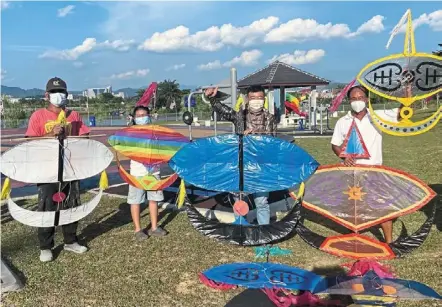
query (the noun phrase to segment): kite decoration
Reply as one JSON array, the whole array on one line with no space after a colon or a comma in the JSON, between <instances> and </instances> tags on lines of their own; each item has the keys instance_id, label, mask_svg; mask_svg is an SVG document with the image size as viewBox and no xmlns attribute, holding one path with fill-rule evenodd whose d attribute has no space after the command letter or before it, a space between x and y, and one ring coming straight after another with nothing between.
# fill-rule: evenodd
<instances>
[{"instance_id":1,"label":"kite decoration","mask_svg":"<svg viewBox=\"0 0 442 307\"><path fill-rule=\"evenodd\" d=\"M308 96L304 95L298 98L288 93L286 93L286 100L284 103L287 109L288 109L303 117L307 117L309 115L306 113L301 111L301 102L308 98L306 97Z\"/></svg>"},{"instance_id":2,"label":"kite decoration","mask_svg":"<svg viewBox=\"0 0 442 307\"><path fill-rule=\"evenodd\" d=\"M366 159L370 158L370 155L365 144L361 134L356 124L355 120L353 120L352 124L344 141L341 148L342 148L339 157L343 158L350 157L360 159Z\"/></svg>"},{"instance_id":3,"label":"kite decoration","mask_svg":"<svg viewBox=\"0 0 442 307\"><path fill-rule=\"evenodd\" d=\"M248 136L229 134L199 139L185 146L170 160L169 165L183 180L195 186L208 190L239 194L239 200L233 206L238 215L247 214L248 208L243 211L244 198L248 194L285 190L301 184L300 196L303 192L303 182L315 171L319 164L306 152L294 144L272 137L260 135L252 135ZM240 218L233 224L223 223L216 219L208 219L199 213L193 205L185 206L188 216L193 226L204 235L221 240L240 245L259 245L266 244L284 237L293 231L299 219L299 207L297 202L286 216L279 221L266 225L250 225ZM199 157L196 161L194 157Z\"/></svg>"},{"instance_id":4,"label":"kite decoration","mask_svg":"<svg viewBox=\"0 0 442 307\"><path fill-rule=\"evenodd\" d=\"M354 79L342 89L340 93L333 99L328 110L331 113L335 112L341 104L343 100L346 96L349 90L352 88L356 81L356 79Z\"/></svg>"},{"instance_id":5,"label":"kite decoration","mask_svg":"<svg viewBox=\"0 0 442 307\"><path fill-rule=\"evenodd\" d=\"M416 248L422 244L429 232L434 219L435 209L421 228L413 234L407 237L401 237L395 242L388 244L380 242L370 237L358 233L386 221L417 211L437 195L434 191L418 178L399 170L383 166L370 166L358 165L354 166L334 165L326 165L318 168L316 172L306 183L303 205L304 207L330 219L354 232L354 233L326 238L312 232L303 225L299 224L297 228L298 234L309 244L323 251L339 256L360 259L368 258L377 259L389 259L399 256Z\"/></svg>"},{"instance_id":6,"label":"kite decoration","mask_svg":"<svg viewBox=\"0 0 442 307\"><path fill-rule=\"evenodd\" d=\"M131 160L141 163L148 168L158 168L162 165L167 163L175 154L180 149L189 142L187 138L181 134L169 128L156 125L136 125L119 130L113 135L109 137L108 142L116 150L116 160L120 175L124 181L133 186L145 190L162 190L174 183L178 176L177 174L173 174L163 179L159 179L152 175L148 174L141 177L134 176L127 172L122 165L118 156L120 154Z\"/></svg>"},{"instance_id":7,"label":"kite decoration","mask_svg":"<svg viewBox=\"0 0 442 307\"><path fill-rule=\"evenodd\" d=\"M341 301L328 301L318 298L317 294L340 295L352 295L357 304L364 304L372 306L374 302L394 302L399 299L411 299L415 300L430 299L441 300L441 296L429 286L415 281L392 278L381 278L374 270L370 270L359 276L342 275L330 277L323 277L309 271L285 265L265 262L267 263L237 263L225 264L214 267L199 274L199 278L202 283L212 288L223 290L228 290L238 286L253 289L260 289L278 306L328 306L342 306ZM307 291L300 295L295 295L290 291Z\"/></svg>"},{"instance_id":8,"label":"kite decoration","mask_svg":"<svg viewBox=\"0 0 442 307\"><path fill-rule=\"evenodd\" d=\"M113 159L113 154L105 145L95 140L72 136L65 137L61 134L58 139L44 137L22 143L5 152L1 157L1 172L7 176L2 189L2 198L8 198L8 208L12 217L23 224L34 227L51 227L69 224L82 219L94 210L101 199L103 190L108 187L107 176L104 170L109 166ZM10 196L11 190L9 178L18 181L31 184L48 183L59 183L59 189L52 197L58 205L58 211L30 211L17 205ZM101 172L101 177L99 185L100 191L92 200L82 205L72 208L62 209L70 198L62 192L71 182L95 176ZM64 110L59 115L58 122L66 124Z\"/></svg>"},{"instance_id":9,"label":"kite decoration","mask_svg":"<svg viewBox=\"0 0 442 307\"><path fill-rule=\"evenodd\" d=\"M136 104L136 106L144 106L146 107L151 103L152 99L154 104L154 108L155 110L156 103L156 99L157 95L156 94L157 88L157 84L156 82L152 82L148 88L146 88L146 89L139 101Z\"/></svg>"},{"instance_id":10,"label":"kite decoration","mask_svg":"<svg viewBox=\"0 0 442 307\"><path fill-rule=\"evenodd\" d=\"M397 136L409 136L421 134L430 130L437 124L442 116L442 106L434 113L426 119L416 122L412 122L413 110L411 106L415 101L422 100L432 96L442 91L442 57L432 54L417 52L415 47L414 32L412 22L411 12L409 9L394 30L387 45L388 48L393 38L404 24L407 19L404 48L403 52L399 54L394 54L377 60L367 65L361 70L357 76L357 81L371 92L385 98L400 102L402 106L400 113L401 117L401 121L396 123L380 118L373 110L372 104L369 101L369 109L373 119L374 124L382 131L389 134Z\"/></svg>"}]
</instances>

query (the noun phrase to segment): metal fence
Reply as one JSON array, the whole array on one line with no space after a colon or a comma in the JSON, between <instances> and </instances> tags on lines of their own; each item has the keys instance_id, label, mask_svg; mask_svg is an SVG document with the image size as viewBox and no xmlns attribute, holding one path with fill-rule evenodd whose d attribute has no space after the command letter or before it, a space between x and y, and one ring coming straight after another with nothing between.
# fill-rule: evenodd
<instances>
[{"instance_id":1,"label":"metal fence","mask_svg":"<svg viewBox=\"0 0 442 307\"><path fill-rule=\"evenodd\" d=\"M83 122L89 126L95 126L99 127L110 126L126 126L128 123L128 119L126 115L110 115L111 112L102 112L98 113L92 112L88 115L82 115ZM152 121L162 124L182 122L182 112L177 113L161 113ZM14 119L2 118L0 121L0 126L2 129L19 128L26 128L28 124L28 119ZM198 121L213 120L213 116L212 112L203 112L197 111L192 114ZM373 108L377 110L382 109L390 109L399 107L401 103L394 102L383 104L373 104ZM347 104L343 104L339 107L338 112L346 112L350 110L350 106ZM439 107L439 103L436 103L437 107Z\"/></svg>"},{"instance_id":2,"label":"metal fence","mask_svg":"<svg viewBox=\"0 0 442 307\"><path fill-rule=\"evenodd\" d=\"M126 126L128 123L128 117L124 115L117 116L113 115L109 115L109 111L104 113L90 113L89 116L85 115L82 116L83 121L86 125L91 126L103 127L106 126ZM153 118L153 122L164 124L182 122L182 113L163 113ZM2 129L21 128L26 128L28 124L29 119L9 119L5 118L0 120L0 125ZM194 112L193 116L199 120L197 121L206 120L213 120L211 112Z\"/></svg>"}]
</instances>

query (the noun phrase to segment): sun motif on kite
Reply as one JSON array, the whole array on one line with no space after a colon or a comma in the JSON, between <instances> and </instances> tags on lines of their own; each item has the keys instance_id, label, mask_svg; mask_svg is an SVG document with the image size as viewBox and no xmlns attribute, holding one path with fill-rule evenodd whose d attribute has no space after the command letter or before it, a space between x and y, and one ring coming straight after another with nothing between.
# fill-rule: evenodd
<instances>
[{"instance_id":1,"label":"sun motif on kite","mask_svg":"<svg viewBox=\"0 0 442 307\"><path fill-rule=\"evenodd\" d=\"M362 197L368 193L362 192L362 187L358 187L356 186L350 187L349 185L348 189L349 187L348 191L344 192L343 193L343 194L347 194L349 196L348 200L350 200L363 201Z\"/></svg>"}]
</instances>

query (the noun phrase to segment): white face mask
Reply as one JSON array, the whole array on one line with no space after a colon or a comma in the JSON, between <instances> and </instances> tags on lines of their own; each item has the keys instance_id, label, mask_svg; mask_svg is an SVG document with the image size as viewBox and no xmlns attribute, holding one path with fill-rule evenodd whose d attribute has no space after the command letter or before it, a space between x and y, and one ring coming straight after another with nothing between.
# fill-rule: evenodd
<instances>
[{"instance_id":1,"label":"white face mask","mask_svg":"<svg viewBox=\"0 0 442 307\"><path fill-rule=\"evenodd\" d=\"M252 111L259 111L263 109L264 105L264 100L258 99L248 100L248 108Z\"/></svg>"},{"instance_id":2,"label":"white face mask","mask_svg":"<svg viewBox=\"0 0 442 307\"><path fill-rule=\"evenodd\" d=\"M354 112L359 113L365 109L366 107L366 102L361 100L356 100L358 101L352 101L351 104L351 108L352 108Z\"/></svg>"},{"instance_id":3,"label":"white face mask","mask_svg":"<svg viewBox=\"0 0 442 307\"><path fill-rule=\"evenodd\" d=\"M50 103L57 107L60 107L66 105L67 102L66 95L65 93L50 93L49 95L49 99Z\"/></svg>"},{"instance_id":4,"label":"white face mask","mask_svg":"<svg viewBox=\"0 0 442 307\"><path fill-rule=\"evenodd\" d=\"M150 116L144 116L142 117L135 117L135 119L134 120L136 125L146 125L151 123L151 119Z\"/></svg>"}]
</instances>

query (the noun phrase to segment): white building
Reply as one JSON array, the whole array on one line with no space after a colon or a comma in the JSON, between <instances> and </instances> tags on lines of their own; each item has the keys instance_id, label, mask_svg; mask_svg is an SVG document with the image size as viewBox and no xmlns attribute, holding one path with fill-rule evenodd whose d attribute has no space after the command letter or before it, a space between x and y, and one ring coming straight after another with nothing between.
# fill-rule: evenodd
<instances>
[{"instance_id":1,"label":"white building","mask_svg":"<svg viewBox=\"0 0 442 307\"><path fill-rule=\"evenodd\" d=\"M120 98L125 99L125 93L123 92L120 92L116 93L111 93L116 97L122 97Z\"/></svg>"},{"instance_id":2,"label":"white building","mask_svg":"<svg viewBox=\"0 0 442 307\"><path fill-rule=\"evenodd\" d=\"M83 91L83 95L84 97L93 98L97 98L100 94L107 93L111 93L112 95L112 86L108 86L104 88L89 88Z\"/></svg>"}]
</instances>

